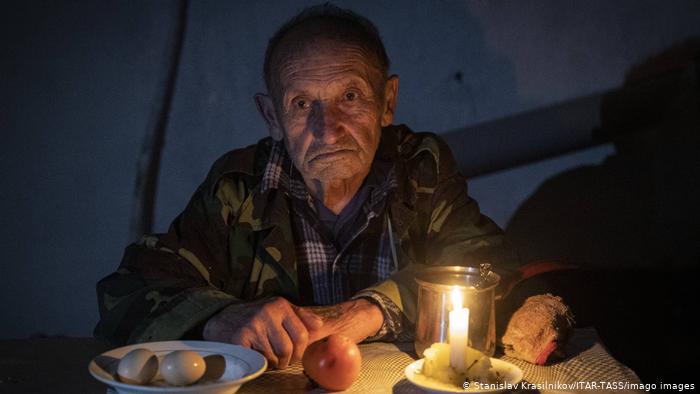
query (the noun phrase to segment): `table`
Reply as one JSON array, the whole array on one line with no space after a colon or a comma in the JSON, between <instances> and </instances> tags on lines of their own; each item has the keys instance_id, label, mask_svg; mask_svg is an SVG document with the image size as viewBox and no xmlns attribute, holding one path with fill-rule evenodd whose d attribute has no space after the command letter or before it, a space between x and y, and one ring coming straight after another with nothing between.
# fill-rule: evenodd
<instances>
[{"instance_id":1,"label":"table","mask_svg":"<svg viewBox=\"0 0 700 394\"><path fill-rule=\"evenodd\" d=\"M0 341L0 393L65 393L106 394L106 387L88 375L87 366L91 358L109 349L109 345L97 339L54 337L55 338L11 340ZM611 357L600 341L595 329L576 329L567 347L568 358L551 366L541 367L501 355L496 355L523 368L525 381L534 384L560 384L552 387L540 387L542 393L581 392L588 391L584 384L567 390L561 385L579 382L624 382L635 385L641 383L634 372ZM360 376L348 391L367 393L420 393L424 392L405 379L403 369L415 359L412 343L372 343L359 345L363 355L363 364ZM303 392L320 393L324 390L311 387L302 372L300 363L294 363L289 368L279 371L268 371L259 378L244 385L238 393L251 394L276 392L285 393ZM637 390L615 390L615 393L632 392Z\"/></svg>"}]
</instances>

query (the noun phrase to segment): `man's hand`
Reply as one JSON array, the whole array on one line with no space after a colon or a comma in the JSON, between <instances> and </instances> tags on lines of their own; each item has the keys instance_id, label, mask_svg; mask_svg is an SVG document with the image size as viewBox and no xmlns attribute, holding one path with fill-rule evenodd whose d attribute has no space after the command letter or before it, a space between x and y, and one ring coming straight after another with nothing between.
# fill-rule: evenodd
<instances>
[{"instance_id":1,"label":"man's hand","mask_svg":"<svg viewBox=\"0 0 700 394\"><path fill-rule=\"evenodd\" d=\"M202 333L205 340L233 343L260 351L267 359L271 367L283 369L292 361L300 360L308 344L323 337L320 329L323 325L323 320L311 312L295 305L280 297L276 297L253 302L230 305L208 320Z\"/></svg>"},{"instance_id":2,"label":"man's hand","mask_svg":"<svg viewBox=\"0 0 700 394\"><path fill-rule=\"evenodd\" d=\"M299 309L305 312L312 312L321 318L323 322L323 326L318 329L316 333L320 335L319 339L335 333L342 334L350 338L356 343L362 342L366 338L376 334L383 324L383 315L378 306L363 298L347 301L339 304L328 306L321 306L301 307Z\"/></svg>"}]
</instances>

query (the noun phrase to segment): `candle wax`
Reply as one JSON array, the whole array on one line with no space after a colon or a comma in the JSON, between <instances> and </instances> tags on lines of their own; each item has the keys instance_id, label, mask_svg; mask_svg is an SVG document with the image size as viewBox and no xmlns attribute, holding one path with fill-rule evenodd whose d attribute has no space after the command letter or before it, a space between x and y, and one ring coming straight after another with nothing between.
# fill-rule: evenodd
<instances>
[{"instance_id":1,"label":"candle wax","mask_svg":"<svg viewBox=\"0 0 700 394\"><path fill-rule=\"evenodd\" d=\"M468 344L468 333L469 309L465 308L451 311L449 314L449 333L450 355L450 365L457 371L461 373L466 372L466 352Z\"/></svg>"},{"instance_id":2,"label":"candle wax","mask_svg":"<svg viewBox=\"0 0 700 394\"><path fill-rule=\"evenodd\" d=\"M457 372L462 373L466 372L467 367L466 362L466 352L468 344L469 308L462 308L462 296L458 287L452 288L452 302L453 310L449 312L449 334L450 356L450 364Z\"/></svg>"}]
</instances>

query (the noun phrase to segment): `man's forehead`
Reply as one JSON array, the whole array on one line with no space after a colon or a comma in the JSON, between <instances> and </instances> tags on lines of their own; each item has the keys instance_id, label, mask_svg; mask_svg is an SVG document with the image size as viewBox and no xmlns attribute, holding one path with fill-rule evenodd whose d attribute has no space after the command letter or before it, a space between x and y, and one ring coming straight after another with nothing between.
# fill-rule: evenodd
<instances>
[{"instance_id":1,"label":"man's forehead","mask_svg":"<svg viewBox=\"0 0 700 394\"><path fill-rule=\"evenodd\" d=\"M371 85L379 77L381 73L376 62L368 51L358 44L340 42L333 40L312 40L301 46L296 46L295 51L289 51L279 58L275 71L281 88L285 91L292 89L298 89L301 85L315 83L351 83Z\"/></svg>"},{"instance_id":2,"label":"man's forehead","mask_svg":"<svg viewBox=\"0 0 700 394\"><path fill-rule=\"evenodd\" d=\"M278 73L280 78L298 77L302 74L311 78L319 77L323 77L330 73L339 73L356 74L362 76L377 69L364 50L358 46L339 44L335 47L331 44L309 46L303 50L283 58L278 66Z\"/></svg>"},{"instance_id":3,"label":"man's forehead","mask_svg":"<svg viewBox=\"0 0 700 394\"><path fill-rule=\"evenodd\" d=\"M367 50L364 46L358 43L350 42L334 39L320 38L304 39L291 45L280 48L277 62L284 66L290 63L298 62L305 63L324 62L333 61L354 62L369 67L377 67L378 65L372 53Z\"/></svg>"}]
</instances>

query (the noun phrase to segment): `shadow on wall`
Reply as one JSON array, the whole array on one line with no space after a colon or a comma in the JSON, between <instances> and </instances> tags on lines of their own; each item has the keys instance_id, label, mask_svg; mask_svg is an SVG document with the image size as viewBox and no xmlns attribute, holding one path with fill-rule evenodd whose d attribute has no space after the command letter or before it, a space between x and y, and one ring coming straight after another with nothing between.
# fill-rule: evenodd
<instances>
[{"instance_id":1,"label":"shadow on wall","mask_svg":"<svg viewBox=\"0 0 700 394\"><path fill-rule=\"evenodd\" d=\"M606 95L602 103L602 127L599 131L615 143L617 154L611 156L600 166L576 168L549 179L518 209L506 228L506 237L518 251L522 261L555 260L579 265L580 271L542 278L542 285L563 296L576 312L578 326L595 326L615 357L634 369L644 382L658 382L661 378L687 382L698 348L694 332L696 317L695 301L698 295L696 280L700 258L700 244L696 237L700 213L700 52L700 38L693 37L630 69L623 87Z\"/></svg>"}]
</instances>

